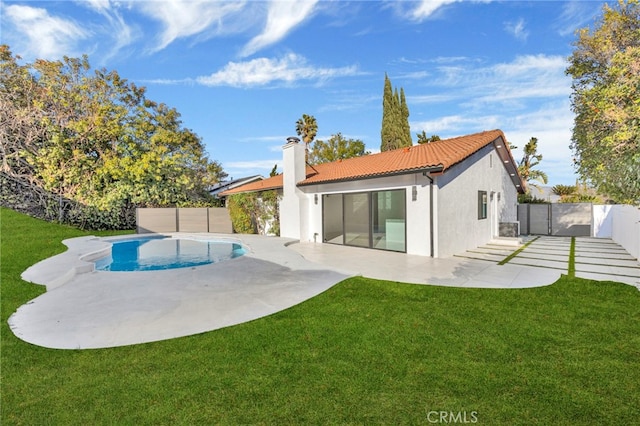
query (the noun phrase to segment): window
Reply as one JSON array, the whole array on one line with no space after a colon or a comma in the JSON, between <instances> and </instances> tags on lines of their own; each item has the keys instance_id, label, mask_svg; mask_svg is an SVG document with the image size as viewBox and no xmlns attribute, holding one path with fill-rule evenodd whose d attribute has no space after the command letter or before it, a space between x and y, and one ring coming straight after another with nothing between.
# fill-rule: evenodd
<instances>
[{"instance_id":1,"label":"window","mask_svg":"<svg viewBox=\"0 0 640 426\"><path fill-rule=\"evenodd\" d=\"M487 191L478 191L478 218L479 220L488 218L487 217Z\"/></svg>"}]
</instances>

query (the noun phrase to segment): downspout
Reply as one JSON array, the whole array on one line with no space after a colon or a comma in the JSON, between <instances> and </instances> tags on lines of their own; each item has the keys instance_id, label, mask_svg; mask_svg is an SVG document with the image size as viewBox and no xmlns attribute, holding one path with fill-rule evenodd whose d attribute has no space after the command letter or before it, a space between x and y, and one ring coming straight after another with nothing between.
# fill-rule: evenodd
<instances>
[{"instance_id":1,"label":"downspout","mask_svg":"<svg viewBox=\"0 0 640 426\"><path fill-rule=\"evenodd\" d=\"M433 202L433 195L434 181L432 177L431 177L428 172L423 175L428 178L430 182L430 212L429 216L430 220L430 249L431 257L434 258L434 247L435 243L434 234L434 219L433 215L434 211Z\"/></svg>"}]
</instances>

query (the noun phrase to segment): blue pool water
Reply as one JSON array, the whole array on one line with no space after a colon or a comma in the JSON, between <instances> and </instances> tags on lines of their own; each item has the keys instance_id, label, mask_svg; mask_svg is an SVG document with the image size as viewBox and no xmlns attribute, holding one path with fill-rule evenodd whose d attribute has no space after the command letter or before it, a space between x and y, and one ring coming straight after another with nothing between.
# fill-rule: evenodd
<instances>
[{"instance_id":1,"label":"blue pool water","mask_svg":"<svg viewBox=\"0 0 640 426\"><path fill-rule=\"evenodd\" d=\"M245 251L241 245L233 242L215 241L202 241L166 238L144 238L113 242L111 255L96 261L96 270L107 271L149 271L191 267L220 262L244 255Z\"/></svg>"}]
</instances>

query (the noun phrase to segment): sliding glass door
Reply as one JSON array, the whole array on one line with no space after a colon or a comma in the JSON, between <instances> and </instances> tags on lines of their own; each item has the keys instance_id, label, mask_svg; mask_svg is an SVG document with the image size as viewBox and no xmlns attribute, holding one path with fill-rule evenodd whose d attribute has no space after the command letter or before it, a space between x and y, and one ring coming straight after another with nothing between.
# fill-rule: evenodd
<instances>
[{"instance_id":1,"label":"sliding glass door","mask_svg":"<svg viewBox=\"0 0 640 426\"><path fill-rule=\"evenodd\" d=\"M370 210L369 193L349 193L343 194L344 224L345 244L348 245L363 247L371 247L370 216Z\"/></svg>"},{"instance_id":2,"label":"sliding glass door","mask_svg":"<svg viewBox=\"0 0 640 426\"><path fill-rule=\"evenodd\" d=\"M396 190L367 192L359 193L331 194L323 195L323 241L336 244L342 244L354 246L404 252L406 251L406 190Z\"/></svg>"}]
</instances>

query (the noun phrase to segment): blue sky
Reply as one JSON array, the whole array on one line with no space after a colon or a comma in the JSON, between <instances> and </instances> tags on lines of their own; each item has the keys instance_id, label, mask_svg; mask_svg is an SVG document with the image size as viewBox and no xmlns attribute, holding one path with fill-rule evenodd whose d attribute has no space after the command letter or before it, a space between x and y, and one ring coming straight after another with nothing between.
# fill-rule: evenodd
<instances>
[{"instance_id":1,"label":"blue sky","mask_svg":"<svg viewBox=\"0 0 640 426\"><path fill-rule=\"evenodd\" d=\"M573 117L570 107L571 79L564 74L577 29L592 24L601 11L603 1L484 1L429 0L420 2L400 1L253 1L169 0L139 1L88 0L82 1L2 1L1 41L27 61L88 54L92 67L114 69L123 77L148 89L148 98L176 108L182 115L183 125L202 137L211 158L220 162L232 178L256 174L268 175L274 164L281 165L281 148L288 136L295 135L295 122L304 114L314 115L318 123L318 140L340 132L347 138L362 139L370 151L379 152L384 75L386 71L394 87L404 88L411 115L410 124L415 143L419 131L447 138L500 127L512 144L521 147L533 136L538 137L539 152L544 156L540 168L549 175L549 185L575 183L570 142ZM520 148L513 155L520 160Z\"/></svg>"}]
</instances>

